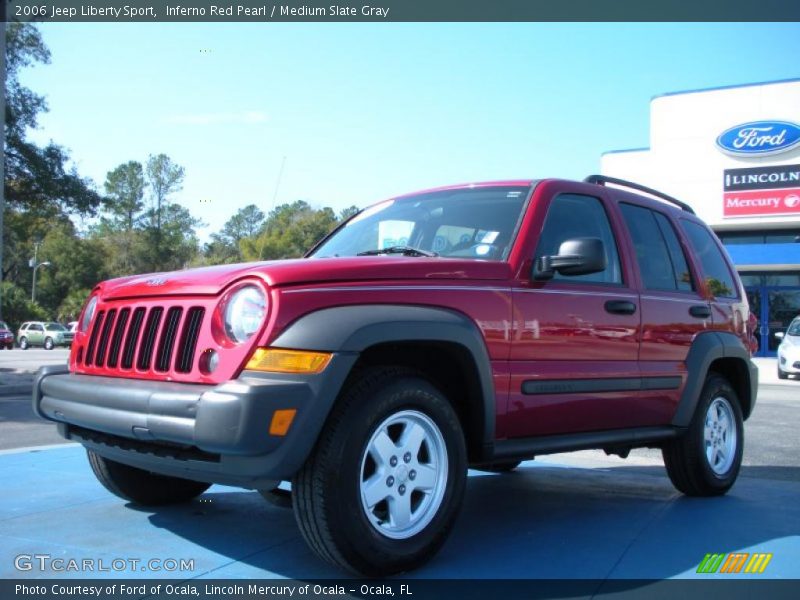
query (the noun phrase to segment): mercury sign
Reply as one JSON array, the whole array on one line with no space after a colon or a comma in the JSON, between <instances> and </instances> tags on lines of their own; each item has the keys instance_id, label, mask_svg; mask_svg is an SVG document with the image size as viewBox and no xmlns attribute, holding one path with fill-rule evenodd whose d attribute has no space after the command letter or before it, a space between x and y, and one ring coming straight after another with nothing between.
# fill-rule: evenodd
<instances>
[{"instance_id":1,"label":"mercury sign","mask_svg":"<svg viewBox=\"0 0 800 600\"><path fill-rule=\"evenodd\" d=\"M716 143L720 150L727 154L737 156L761 156L777 154L788 151L800 145L800 126L794 123L781 121L759 121L740 124L725 131L717 138Z\"/></svg>"}]
</instances>

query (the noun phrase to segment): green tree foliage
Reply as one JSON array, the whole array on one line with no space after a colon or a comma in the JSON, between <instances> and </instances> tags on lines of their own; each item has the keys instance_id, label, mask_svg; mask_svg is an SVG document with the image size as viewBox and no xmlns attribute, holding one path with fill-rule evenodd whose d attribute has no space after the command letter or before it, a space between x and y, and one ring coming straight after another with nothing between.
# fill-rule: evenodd
<instances>
[{"instance_id":1,"label":"green tree foliage","mask_svg":"<svg viewBox=\"0 0 800 600\"><path fill-rule=\"evenodd\" d=\"M137 272L143 273L149 270L144 265L151 265L162 271L182 269L187 267L194 259L198 248L198 240L195 232L195 228L203 225L201 221L193 217L187 209L177 203L168 203L161 207L161 228L149 225L140 232L139 243L134 247L136 262L140 267ZM154 207L144 213L145 222L152 223L156 218Z\"/></svg>"},{"instance_id":2,"label":"green tree foliage","mask_svg":"<svg viewBox=\"0 0 800 600\"><path fill-rule=\"evenodd\" d=\"M351 217L358 213L360 210L357 206L353 205L344 209L340 211L339 217L339 221L343 222L347 220Z\"/></svg>"},{"instance_id":3,"label":"green tree foliage","mask_svg":"<svg viewBox=\"0 0 800 600\"><path fill-rule=\"evenodd\" d=\"M332 209L327 207L316 210L303 200L298 200L291 204L284 204L271 211L263 229L256 237L241 239L240 246L244 260L266 260L300 257L332 229L336 226L339 221Z\"/></svg>"},{"instance_id":4,"label":"green tree foliage","mask_svg":"<svg viewBox=\"0 0 800 600\"><path fill-rule=\"evenodd\" d=\"M129 161L108 172L104 186L108 199L107 210L110 215L109 228L113 230L129 232L133 230L137 218L144 207L144 193L146 185L142 164L136 161Z\"/></svg>"},{"instance_id":5,"label":"green tree foliage","mask_svg":"<svg viewBox=\"0 0 800 600\"><path fill-rule=\"evenodd\" d=\"M112 275L106 263L105 249L101 240L91 237L86 239L78 237L71 222L56 224L44 238L39 251L39 260L46 260L50 262L49 266L39 269L37 273L37 302L54 313L74 289L84 290L93 288L98 282Z\"/></svg>"},{"instance_id":6,"label":"green tree foliage","mask_svg":"<svg viewBox=\"0 0 800 600\"><path fill-rule=\"evenodd\" d=\"M211 242L205 245L205 263L216 264L226 264L239 262L244 259L240 247L241 241L254 236L264 227L265 214L255 205L251 204L240 210L226 222L221 231L211 235Z\"/></svg>"},{"instance_id":7,"label":"green tree foliage","mask_svg":"<svg viewBox=\"0 0 800 600\"><path fill-rule=\"evenodd\" d=\"M15 333L23 322L27 320L47 320L49 317L49 312L44 308L31 302L29 293L17 286L9 282L2 282L2 309L3 319Z\"/></svg>"},{"instance_id":8,"label":"green tree foliage","mask_svg":"<svg viewBox=\"0 0 800 600\"><path fill-rule=\"evenodd\" d=\"M89 288L81 288L77 289L71 289L60 305L57 310L56 319L64 323L77 320L84 305L91 291Z\"/></svg>"},{"instance_id":9,"label":"green tree foliage","mask_svg":"<svg viewBox=\"0 0 800 600\"><path fill-rule=\"evenodd\" d=\"M152 155L148 158L146 170L147 182L150 188L151 198L151 206L146 215L150 219L151 239L154 246L152 270L162 270L166 267L162 261L163 252L162 241L162 230L163 208L171 195L181 190L185 174L184 168L176 164L165 154Z\"/></svg>"},{"instance_id":10,"label":"green tree foliage","mask_svg":"<svg viewBox=\"0 0 800 600\"><path fill-rule=\"evenodd\" d=\"M69 156L63 148L53 143L40 147L27 139L28 130L37 126L38 115L47 110L46 99L19 83L20 69L50 62L50 53L35 26L30 24L8 23L6 33L5 125L6 145L4 149L5 167L4 193L7 203L4 215L2 279L14 285L8 293L15 293L15 289L30 289L31 273L28 263L35 241L41 239L56 225L69 222L69 215L89 216L95 214L102 202L102 197L94 190L90 181L80 177L75 168L68 165ZM12 310L21 309L22 304L16 303Z\"/></svg>"},{"instance_id":11,"label":"green tree foliage","mask_svg":"<svg viewBox=\"0 0 800 600\"><path fill-rule=\"evenodd\" d=\"M111 272L120 275L128 275L136 273L139 266L136 260L136 249L141 246L137 229L141 225L140 220L144 205L144 194L146 186L142 164L136 161L129 161L108 172L104 186L108 199L106 206L106 213L94 229L95 235L103 240Z\"/></svg>"},{"instance_id":12,"label":"green tree foliage","mask_svg":"<svg viewBox=\"0 0 800 600\"><path fill-rule=\"evenodd\" d=\"M44 98L20 84L18 79L19 69L39 63L46 64L50 62L50 52L44 44L38 30L32 24L8 23L6 44L7 70L5 86L6 101L5 120L6 137L5 158L6 163L5 196L11 209L31 212L52 217L66 212L77 214L94 214L103 199L93 189L89 181L80 177L75 169L67 167L69 156L63 148L53 143L43 147L39 147L26 139L27 131L37 125L38 115L48 109Z\"/></svg>"}]
</instances>

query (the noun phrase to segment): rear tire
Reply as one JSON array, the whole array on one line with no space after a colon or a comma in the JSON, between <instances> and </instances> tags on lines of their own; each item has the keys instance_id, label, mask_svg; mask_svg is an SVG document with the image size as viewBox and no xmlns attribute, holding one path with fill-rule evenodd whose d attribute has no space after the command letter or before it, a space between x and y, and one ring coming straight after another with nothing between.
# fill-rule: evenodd
<instances>
[{"instance_id":1,"label":"rear tire","mask_svg":"<svg viewBox=\"0 0 800 600\"><path fill-rule=\"evenodd\" d=\"M291 483L294 513L305 540L320 557L336 566L367 576L385 576L414 569L429 560L444 543L454 523L462 502L466 480L466 451L464 438L457 414L441 392L415 372L400 368L372 368L365 371L339 398L312 453Z\"/></svg>"},{"instance_id":2,"label":"rear tire","mask_svg":"<svg viewBox=\"0 0 800 600\"><path fill-rule=\"evenodd\" d=\"M19 345L20 349L25 350L29 347L28 342L26 337L21 337L19 341Z\"/></svg>"},{"instance_id":3,"label":"rear tire","mask_svg":"<svg viewBox=\"0 0 800 600\"><path fill-rule=\"evenodd\" d=\"M674 486L688 496L713 496L725 494L736 481L741 465L744 442L743 419L738 397L728 380L717 374L712 373L707 376L694 416L684 435L663 445L662 454L668 474Z\"/></svg>"},{"instance_id":4,"label":"rear tire","mask_svg":"<svg viewBox=\"0 0 800 600\"><path fill-rule=\"evenodd\" d=\"M206 491L212 484L157 474L113 461L103 457L91 450L87 450L89 462L95 475L101 484L110 492L123 499L142 506L155 506L187 502Z\"/></svg>"}]
</instances>

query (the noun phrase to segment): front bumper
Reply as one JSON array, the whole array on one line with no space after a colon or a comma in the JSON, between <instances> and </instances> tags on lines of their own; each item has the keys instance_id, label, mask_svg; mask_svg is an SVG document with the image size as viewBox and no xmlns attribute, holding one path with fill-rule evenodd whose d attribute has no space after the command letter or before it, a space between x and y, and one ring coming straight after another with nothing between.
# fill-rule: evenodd
<instances>
[{"instance_id":1,"label":"front bumper","mask_svg":"<svg viewBox=\"0 0 800 600\"><path fill-rule=\"evenodd\" d=\"M778 365L783 372L790 374L800 374L800 357L796 353L786 354L779 352L778 355Z\"/></svg>"},{"instance_id":2,"label":"front bumper","mask_svg":"<svg viewBox=\"0 0 800 600\"><path fill-rule=\"evenodd\" d=\"M336 354L323 373L303 376L244 371L239 379L215 386L70 374L65 366L42 367L36 376L33 388L33 410L41 417L59 423L59 431L65 438L76 441L110 459L159 473L203 481L253 488L268 488L276 481L290 478L302 465L311 450L349 370L358 356L354 354ZM297 409L297 414L286 436L269 435L269 428L274 410Z\"/></svg>"}]
</instances>

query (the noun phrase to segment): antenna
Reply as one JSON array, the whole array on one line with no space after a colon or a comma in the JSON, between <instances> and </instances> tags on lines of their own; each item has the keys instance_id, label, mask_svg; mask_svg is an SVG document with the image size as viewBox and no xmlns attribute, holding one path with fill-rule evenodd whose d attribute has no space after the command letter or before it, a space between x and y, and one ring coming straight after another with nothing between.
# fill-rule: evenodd
<instances>
[{"instance_id":1,"label":"antenna","mask_svg":"<svg viewBox=\"0 0 800 600\"><path fill-rule=\"evenodd\" d=\"M276 181L275 187L270 208L270 212L275 209L275 205L286 161L286 154L282 158L281 163ZM262 254L263 254L264 243L263 238L259 247L258 260L262 260L263 258Z\"/></svg>"},{"instance_id":2,"label":"antenna","mask_svg":"<svg viewBox=\"0 0 800 600\"><path fill-rule=\"evenodd\" d=\"M286 157L285 154L282 158L281 164L278 175L273 195L271 208L274 209L277 196L282 177L282 175L286 161Z\"/></svg>"}]
</instances>

